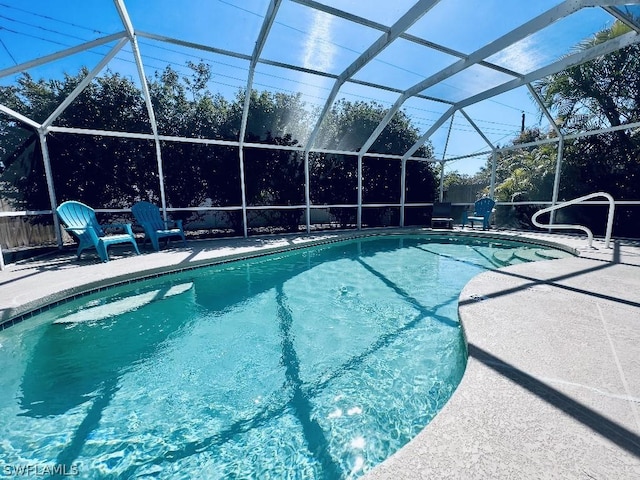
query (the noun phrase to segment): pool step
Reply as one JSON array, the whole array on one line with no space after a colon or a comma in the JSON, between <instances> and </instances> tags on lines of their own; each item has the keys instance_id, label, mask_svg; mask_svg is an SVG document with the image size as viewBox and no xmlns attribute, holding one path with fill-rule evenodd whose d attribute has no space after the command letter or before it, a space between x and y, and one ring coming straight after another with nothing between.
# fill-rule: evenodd
<instances>
[{"instance_id":1,"label":"pool step","mask_svg":"<svg viewBox=\"0 0 640 480\"><path fill-rule=\"evenodd\" d=\"M109 318L115 317L122 314L136 310L150 303L178 295L192 289L194 283L192 282L182 284L174 285L167 289L159 289L127 297L104 304L82 308L77 312L64 316L53 321L54 324L63 324L100 321Z\"/></svg>"},{"instance_id":2,"label":"pool step","mask_svg":"<svg viewBox=\"0 0 640 480\"><path fill-rule=\"evenodd\" d=\"M512 249L498 250L493 253L493 260L497 263L504 266L535 261L554 259L565 258L567 254L553 250L524 248L518 248L516 249Z\"/></svg>"},{"instance_id":3,"label":"pool step","mask_svg":"<svg viewBox=\"0 0 640 480\"><path fill-rule=\"evenodd\" d=\"M548 250L544 249L546 250L536 250L536 254L543 259L559 259L567 257L571 255L562 251L552 250Z\"/></svg>"},{"instance_id":4,"label":"pool step","mask_svg":"<svg viewBox=\"0 0 640 480\"><path fill-rule=\"evenodd\" d=\"M498 250L493 253L493 260L501 265L506 266L512 264L513 256L513 250L509 249L503 250Z\"/></svg>"},{"instance_id":5,"label":"pool step","mask_svg":"<svg viewBox=\"0 0 640 480\"><path fill-rule=\"evenodd\" d=\"M542 260L540 259L544 258L538 255L537 250L526 248L519 248L514 250L514 257L524 262L528 262Z\"/></svg>"}]
</instances>

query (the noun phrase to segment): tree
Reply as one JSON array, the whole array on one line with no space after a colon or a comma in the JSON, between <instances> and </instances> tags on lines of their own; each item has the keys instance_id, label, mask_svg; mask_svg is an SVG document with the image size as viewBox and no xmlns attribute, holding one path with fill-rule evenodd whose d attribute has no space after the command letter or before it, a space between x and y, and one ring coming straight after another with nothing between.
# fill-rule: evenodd
<instances>
[{"instance_id":1,"label":"tree","mask_svg":"<svg viewBox=\"0 0 640 480\"><path fill-rule=\"evenodd\" d=\"M536 82L535 88L543 99L547 107L557 112L559 124L567 130L574 131L591 130L608 126L617 126L623 123L636 121L640 116L638 109L640 97L640 46L633 45L580 65L574 66ZM580 52L630 31L629 27L617 21L613 26L598 33L592 38L577 45L574 50ZM617 134L622 142L628 142L629 136L622 130Z\"/></svg>"},{"instance_id":2,"label":"tree","mask_svg":"<svg viewBox=\"0 0 640 480\"><path fill-rule=\"evenodd\" d=\"M151 140L54 132L47 135L57 201L76 199L96 207L125 208L138 200L161 201L155 143ZM314 113L301 99L301 95L252 91L243 155L245 167L244 186L248 205L299 205L304 203L304 159L300 151L255 148L246 144L259 143L288 147L299 146L307 140ZM189 64L191 74L182 76L169 67L153 76L148 87L160 135L227 140L238 140L246 92L241 90L230 100L209 91L208 83L211 78L210 66L201 62ZM169 206L239 206L241 202L240 159L237 147L162 140L160 148L166 198ZM109 71L93 80L56 121L57 125L129 132L152 133L151 124L142 92L132 80ZM11 189L17 203L47 208L48 198L39 143L34 131L19 128L16 121L0 126L4 195ZM61 80L34 80L25 73L14 87L0 87L0 101L23 114L41 121L47 118L89 72L84 68L76 75L67 75ZM324 139L339 148L354 149L360 147L386 113L385 109L374 103L339 101L327 117ZM357 196L355 158L335 155L313 154L310 161L315 174L312 190L317 189L313 202L355 203ZM365 201L378 203L399 202L401 161L376 157L366 159L363 166ZM418 133L404 113L399 112L373 145L376 153L404 152L418 140ZM430 165L420 162L408 162L407 191L417 198L433 198L433 175ZM297 229L301 218L300 209L267 211L266 222L286 229ZM365 223L376 224L385 212L368 211ZM241 230L240 216L235 211L230 217L234 229ZM428 157L429 148L423 147L418 153ZM24 153L9 155L17 146Z\"/></svg>"},{"instance_id":3,"label":"tree","mask_svg":"<svg viewBox=\"0 0 640 480\"><path fill-rule=\"evenodd\" d=\"M323 123L316 144L346 151L358 151L388 112L383 106L375 102L352 101L340 100L334 104ZM314 156L313 168L314 182L314 203L337 204L353 204L357 202L357 156L331 154ZM401 183L401 164L399 160L368 156L363 159L363 203L396 203L400 201ZM409 117L399 110L370 148L371 153L388 154L408 151L419 138L419 131L412 126ZM407 174L407 188L418 201L432 201L434 194L434 177L431 165L424 162L409 162L411 175ZM399 222L397 209L368 209L363 209L363 223L371 225L378 225ZM343 226L356 223L355 209L333 208L332 212ZM422 146L415 155L430 158L431 146Z\"/></svg>"},{"instance_id":4,"label":"tree","mask_svg":"<svg viewBox=\"0 0 640 480\"><path fill-rule=\"evenodd\" d=\"M55 190L59 202L70 199L78 199L88 204L112 207L127 206L144 191L157 188L157 180L154 176L154 149L148 141L107 137L51 133L47 138ZM64 126L138 132L151 130L143 99L139 90L132 81L117 74L107 72L102 76L97 78L73 101L56 121L57 125ZM21 76L16 86L1 89L0 97L18 111L40 121L44 121L88 73L86 69L82 69L76 76L66 75L63 80L35 81L27 74ZM40 179L45 175L39 143L35 134L32 139L34 146L28 159L23 158L20 162L28 162L29 167L25 174L14 180L13 186L20 194L19 203L26 206L34 205L41 206L49 204L46 186ZM7 156L6 160L18 159L14 156Z\"/></svg>"},{"instance_id":5,"label":"tree","mask_svg":"<svg viewBox=\"0 0 640 480\"><path fill-rule=\"evenodd\" d=\"M558 123L566 131L582 131L640 121L640 46L633 45L581 65L575 66L537 82L535 88L544 100L546 106L558 114ZM618 199L638 199L640 195L640 138L628 130L618 130L613 132L580 138L568 144L565 149L560 194L560 198L572 198L597 191L606 191ZM618 210L616 232L621 235L637 235L640 213L632 209ZM608 40L627 32L630 28L617 21L611 28L603 30L590 39L578 45L575 50L580 51ZM593 207L575 208L575 215L588 223L593 223Z\"/></svg>"},{"instance_id":6,"label":"tree","mask_svg":"<svg viewBox=\"0 0 640 480\"><path fill-rule=\"evenodd\" d=\"M557 146L553 144L543 144L538 146L532 146L507 150L501 153L498 159L496 171L496 178L495 199L499 201L510 202L517 198L521 200L546 200L551 198L557 158ZM512 145L525 144L545 139L548 137L537 129L524 130L520 135L512 141Z\"/></svg>"}]
</instances>

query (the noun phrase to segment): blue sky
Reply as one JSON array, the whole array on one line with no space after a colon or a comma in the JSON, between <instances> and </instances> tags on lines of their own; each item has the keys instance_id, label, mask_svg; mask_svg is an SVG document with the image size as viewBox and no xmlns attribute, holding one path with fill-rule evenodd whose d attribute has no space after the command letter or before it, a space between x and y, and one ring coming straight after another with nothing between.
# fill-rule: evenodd
<instances>
[{"instance_id":1,"label":"blue sky","mask_svg":"<svg viewBox=\"0 0 640 480\"><path fill-rule=\"evenodd\" d=\"M0 70L5 68L94 39L123 30L115 7L110 0L0 0ZM250 55L268 6L268 0L194 0L177 2L173 0L124 0L135 29ZM284 0L263 51L263 58L336 74L340 73L380 36L380 31L320 12L288 0ZM407 30L409 34L468 54L561 2L557 0L537 0L533 2L518 0L443 0ZM576 43L611 25L613 18L597 7L571 15L489 58L492 63L524 73L531 71L569 52ZM457 58L399 38L353 77L359 80L406 89L454 62ZM248 61L140 38L140 47L148 77L169 65L187 75L186 61L203 61L212 65L214 76L209 88L229 97L246 85ZM464 109L493 143L504 144L517 135L524 111L527 126L547 127L524 87ZM334 80L315 75L259 64L256 70L254 89L300 93L309 105L321 107L329 94ZM447 158L488 150L487 145L460 114L456 114L452 124L448 120L432 137L436 159ZM489 87L505 82L513 77L481 66L475 66L426 90L422 94L443 97L455 102ZM390 26L414 4L414 0L321 0L323 4ZM64 72L74 74L81 65L94 66L113 44L29 70L34 77L60 77ZM402 107L423 133L449 108L447 104L412 97ZM352 100L373 100L390 107L399 94L347 82L337 97ZM138 80L128 46L109 64L109 68ZM446 169L472 174L485 162L486 156L450 162ZM14 76L0 79L4 86L16 80Z\"/></svg>"}]
</instances>

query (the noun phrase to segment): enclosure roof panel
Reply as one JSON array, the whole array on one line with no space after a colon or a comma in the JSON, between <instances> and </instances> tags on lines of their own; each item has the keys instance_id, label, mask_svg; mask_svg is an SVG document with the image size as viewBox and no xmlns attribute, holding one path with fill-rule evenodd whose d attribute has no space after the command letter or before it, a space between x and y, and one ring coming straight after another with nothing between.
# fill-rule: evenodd
<instances>
[{"instance_id":1,"label":"enclosure roof panel","mask_svg":"<svg viewBox=\"0 0 640 480\"><path fill-rule=\"evenodd\" d=\"M439 115L410 115L424 132L441 132L447 116L466 107L479 126L498 120L511 126L519 126L521 112L537 111L526 86L557 71L640 41L640 3L633 0L538 0L534 2L505 2L501 0L271 0L156 0L152 3L129 0L82 2L75 0L7 0L0 4L0 86L15 86L23 73L48 81L77 75L83 66L96 75L109 71L127 78L136 85L145 86L169 70L194 82L198 64L210 66L211 76L205 84L212 94L232 99L248 88L274 95L297 94L310 111L306 148L313 148L314 135L333 105L342 100L373 102L386 108L388 112L360 148L365 154L397 112L413 112L416 105L430 104L427 110L443 112ZM599 45L593 42L595 35L617 22L623 22L631 32ZM52 118L30 118L28 112L14 112L0 101L2 112L31 126L56 121ZM505 115L491 109L491 100L508 92L510 118L491 119L491 115ZM451 125L463 132L476 128L460 115ZM472 150L480 148L477 143L460 141ZM239 130L253 117L243 114ZM482 102L485 108L468 108Z\"/></svg>"}]
</instances>

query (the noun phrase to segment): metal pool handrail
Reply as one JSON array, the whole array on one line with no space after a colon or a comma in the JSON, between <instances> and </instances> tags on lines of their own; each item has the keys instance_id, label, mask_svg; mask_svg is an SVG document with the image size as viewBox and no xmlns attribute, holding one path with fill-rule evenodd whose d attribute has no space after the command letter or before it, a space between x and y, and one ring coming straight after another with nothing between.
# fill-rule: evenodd
<instances>
[{"instance_id":1,"label":"metal pool handrail","mask_svg":"<svg viewBox=\"0 0 640 480\"><path fill-rule=\"evenodd\" d=\"M559 224L542 224L537 221L537 217L542 214L557 210L564 207L580 203L586 200L597 197L603 197L607 199L609 203L607 226L605 237L605 248L610 248L610 241L612 232L615 207L615 202L613 198L610 194L603 192L596 192L559 204L539 210L531 217L532 223L539 228L560 229L575 229L583 231L587 234L588 240L588 246L592 248L593 235L590 229L581 225Z\"/></svg>"}]
</instances>

